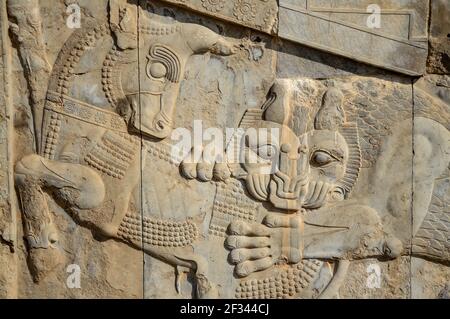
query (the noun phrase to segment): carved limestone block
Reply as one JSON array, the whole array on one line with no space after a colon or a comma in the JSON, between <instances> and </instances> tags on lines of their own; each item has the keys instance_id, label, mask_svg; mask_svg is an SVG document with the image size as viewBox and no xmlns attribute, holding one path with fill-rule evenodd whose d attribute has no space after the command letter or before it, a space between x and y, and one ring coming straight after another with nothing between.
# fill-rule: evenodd
<instances>
[{"instance_id":1,"label":"carved limestone block","mask_svg":"<svg viewBox=\"0 0 450 319\"><path fill-rule=\"evenodd\" d=\"M450 67L450 28L449 9L445 0L431 1L431 11L430 24L431 28L430 33L430 51L427 63L427 72L431 74L448 74Z\"/></svg>"},{"instance_id":2,"label":"carved limestone block","mask_svg":"<svg viewBox=\"0 0 450 319\"><path fill-rule=\"evenodd\" d=\"M424 0L420 5L415 1L404 1L400 4L396 1L382 1L375 3L368 1L333 1L281 0L280 4L279 23L279 36L284 39L353 59L365 63L410 75L424 75L428 50L426 39L427 39L428 3ZM380 22L374 26L371 21L371 15ZM401 56L394 57L395 52L402 52Z\"/></svg>"},{"instance_id":3,"label":"carved limestone block","mask_svg":"<svg viewBox=\"0 0 450 319\"><path fill-rule=\"evenodd\" d=\"M164 1L190 9L197 11L203 14L208 15L244 26L256 29L268 33L276 33L278 8L277 2L273 0L235 0L231 1L221 0L164 0Z\"/></svg>"},{"instance_id":4,"label":"carved limestone block","mask_svg":"<svg viewBox=\"0 0 450 319\"><path fill-rule=\"evenodd\" d=\"M197 298L201 299L410 298L446 298L449 284L450 130L450 77L446 74L423 74L427 71L445 73L445 50L435 44L446 36L443 2L414 1L268 0L94 0L5 0L0 7L0 297L41 298Z\"/></svg>"}]
</instances>

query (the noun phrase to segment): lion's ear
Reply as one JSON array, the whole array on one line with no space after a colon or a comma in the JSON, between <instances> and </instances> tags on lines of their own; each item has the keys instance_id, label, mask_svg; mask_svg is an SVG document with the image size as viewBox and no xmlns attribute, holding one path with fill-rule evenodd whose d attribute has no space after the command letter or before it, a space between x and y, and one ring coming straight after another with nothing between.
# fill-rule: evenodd
<instances>
[{"instance_id":1,"label":"lion's ear","mask_svg":"<svg viewBox=\"0 0 450 319\"><path fill-rule=\"evenodd\" d=\"M110 23L111 29L116 37L117 41L117 45L120 49L124 50L129 49L137 49L137 14L134 9L123 0L109 0L110 19Z\"/></svg>"},{"instance_id":2,"label":"lion's ear","mask_svg":"<svg viewBox=\"0 0 450 319\"><path fill-rule=\"evenodd\" d=\"M329 88L324 95L322 106L317 115L315 121L315 130L327 130L336 131L343 126L346 120L346 115L343 107L344 101L344 96L342 92L338 89L334 88Z\"/></svg>"},{"instance_id":3,"label":"lion's ear","mask_svg":"<svg viewBox=\"0 0 450 319\"><path fill-rule=\"evenodd\" d=\"M261 108L251 108L247 110L239 126L241 128L246 128L255 127L259 121L264 121L273 122L282 125L287 125L292 119L291 101L292 91L290 82L285 80L277 80L270 90L264 103Z\"/></svg>"},{"instance_id":4,"label":"lion's ear","mask_svg":"<svg viewBox=\"0 0 450 319\"><path fill-rule=\"evenodd\" d=\"M293 88L292 81L286 80L277 80L272 87L267 101L264 107L264 119L267 121L274 122L279 124L288 126L292 119L292 104Z\"/></svg>"}]
</instances>

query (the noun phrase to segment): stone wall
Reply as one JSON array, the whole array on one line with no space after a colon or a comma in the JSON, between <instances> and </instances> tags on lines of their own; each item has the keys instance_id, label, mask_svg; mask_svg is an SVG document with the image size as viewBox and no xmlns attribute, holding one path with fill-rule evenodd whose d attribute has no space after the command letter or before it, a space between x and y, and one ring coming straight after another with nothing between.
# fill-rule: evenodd
<instances>
[{"instance_id":1,"label":"stone wall","mask_svg":"<svg viewBox=\"0 0 450 319\"><path fill-rule=\"evenodd\" d=\"M368 1L326 0L149 0L7 0L0 3L0 238L0 298L9 298L361 298L448 298L450 281L450 141L449 4L444 0L415 1L373 0Z\"/></svg>"},{"instance_id":2,"label":"stone wall","mask_svg":"<svg viewBox=\"0 0 450 319\"><path fill-rule=\"evenodd\" d=\"M15 198L12 176L13 172L12 167L13 162L12 157L12 145L14 140L12 134L13 111L11 97L12 88L11 77L11 46L8 36L8 26L6 16L6 7L3 2L0 6L1 25L0 23L0 40L1 44L0 48L1 56L0 67L1 71L0 98L0 193L0 263L2 270L0 273L0 296L3 298L12 298L17 296L17 253L16 249L17 237L16 229L17 225Z\"/></svg>"}]
</instances>

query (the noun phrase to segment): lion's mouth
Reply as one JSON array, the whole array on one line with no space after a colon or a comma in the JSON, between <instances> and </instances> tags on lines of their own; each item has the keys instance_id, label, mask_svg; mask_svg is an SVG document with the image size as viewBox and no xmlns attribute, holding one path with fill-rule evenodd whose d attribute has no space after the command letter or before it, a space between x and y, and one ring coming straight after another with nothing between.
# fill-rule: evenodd
<instances>
[{"instance_id":1,"label":"lion's mouth","mask_svg":"<svg viewBox=\"0 0 450 319\"><path fill-rule=\"evenodd\" d=\"M308 191L304 201L303 207L307 209L317 209L323 206L329 197L329 195L333 188L333 185L329 183L318 181L311 181L308 186Z\"/></svg>"},{"instance_id":2,"label":"lion's mouth","mask_svg":"<svg viewBox=\"0 0 450 319\"><path fill-rule=\"evenodd\" d=\"M260 201L265 201L268 199L269 195L269 190L268 192L269 187L270 177L269 175L263 175L256 174L254 175L248 175L247 178L247 188L250 194L256 199Z\"/></svg>"},{"instance_id":3,"label":"lion's mouth","mask_svg":"<svg viewBox=\"0 0 450 319\"><path fill-rule=\"evenodd\" d=\"M271 175L259 174L248 175L246 179L247 188L251 196L258 200L263 202L269 200L273 206L279 209L294 211L298 211L302 208L311 209L317 209L323 206L333 188L332 184L320 181L310 181L306 179L298 177L294 179L289 178L283 174L276 174Z\"/></svg>"},{"instance_id":4,"label":"lion's mouth","mask_svg":"<svg viewBox=\"0 0 450 319\"><path fill-rule=\"evenodd\" d=\"M281 188L279 182L278 184L274 178L270 183L270 201L275 208L292 211L297 211L301 208L301 204L299 201L299 192L286 192Z\"/></svg>"}]
</instances>

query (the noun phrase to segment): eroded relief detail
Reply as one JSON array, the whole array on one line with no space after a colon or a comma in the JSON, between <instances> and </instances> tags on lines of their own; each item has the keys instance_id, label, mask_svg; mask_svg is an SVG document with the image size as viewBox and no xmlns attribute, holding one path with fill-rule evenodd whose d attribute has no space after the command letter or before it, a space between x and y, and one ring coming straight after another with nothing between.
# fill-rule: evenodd
<instances>
[{"instance_id":1,"label":"eroded relief detail","mask_svg":"<svg viewBox=\"0 0 450 319\"><path fill-rule=\"evenodd\" d=\"M218 0L164 0L164 1L185 7L208 15L212 15L219 18L224 19L256 29L269 33L273 33L276 28L278 9L277 2L273 0Z\"/></svg>"},{"instance_id":2,"label":"eroded relief detail","mask_svg":"<svg viewBox=\"0 0 450 319\"><path fill-rule=\"evenodd\" d=\"M157 246L167 246L172 239L180 242L171 246L187 246L195 239L197 230L191 223L175 225L157 221L143 220L144 232L136 228L141 222L133 216L126 217L130 206L131 194L138 185L140 170L140 155L141 143L139 134L129 134L129 129L158 138L167 137L171 132L173 115L181 78L188 56L209 51L223 55L232 54L232 45L204 27L186 24L167 23L150 15L146 19L143 11L140 25L144 34L151 33L150 42L142 40L137 47L138 31L132 21L137 21L136 7L111 1L111 23L118 39L117 48L108 25L94 25L75 31L66 43L55 64L49 86L43 120L43 142L41 155L25 156L16 166L15 173L25 221L25 235L29 244L31 262L37 281L47 271L48 263L57 263L58 259L42 249L56 252L57 232L47 205L47 193L57 201L81 223L86 223L102 234L126 240L141 247L141 239ZM95 49L99 42L108 43L112 48L106 52L105 62L100 66L105 96L111 104L94 103L88 99L82 101L77 95L83 84L74 83L75 75L86 54L88 48ZM137 49L147 53L147 71L139 78L139 70L135 69L139 63ZM198 36L179 42L185 33L193 33ZM187 231L185 236L174 238L171 234ZM131 65L132 71L127 74L123 68ZM121 54L110 55L111 50L119 50ZM120 97L115 97L109 92L117 92ZM40 262L48 255L48 262ZM121 87L113 87L113 82ZM99 52L105 47L98 47ZM145 105L147 109L140 109Z\"/></svg>"},{"instance_id":3,"label":"eroded relief detail","mask_svg":"<svg viewBox=\"0 0 450 319\"><path fill-rule=\"evenodd\" d=\"M244 210L244 200L233 213L223 209L230 207L220 203L215 203L210 229L212 235L226 237L225 244L230 251L230 260L235 266L235 275L244 278L254 274L262 284L269 283L266 290L258 288L257 281L244 282L236 290L237 296L258 298L262 296L291 297L310 287L300 271L306 266L309 281L313 281L324 263L314 258L332 261L340 258L344 265L350 260L379 256L394 258L402 254L402 242L383 231L382 223L376 211L368 207L345 203L358 177L361 159L357 124L348 121L344 108L344 96L339 90L332 88L325 92L322 106L316 116L313 130L297 136L289 126L293 108L298 107L292 100L294 93L292 82L280 81L273 86L263 110L257 109L247 111L241 123L244 129L277 128L281 130L281 140L273 139L271 143L251 144L244 130L241 138L245 144L243 165L231 165L183 162L182 169L184 176L202 181L219 180L236 177L243 180L245 189L254 200L269 203L270 207L259 210L255 217ZM258 156L267 156L266 149L271 148L271 156L258 164L248 161L252 152ZM233 190L230 186L224 195L219 185L218 198L238 199L240 195L232 195ZM263 173L263 166L271 167L276 158L279 166L273 174ZM265 278L258 272L265 271L276 274ZM229 174L221 171L229 169ZM242 285L250 288L242 290ZM312 263L305 262L312 259Z\"/></svg>"},{"instance_id":4,"label":"eroded relief detail","mask_svg":"<svg viewBox=\"0 0 450 319\"><path fill-rule=\"evenodd\" d=\"M15 129L8 138L26 145L15 148L13 173L23 240L15 253L23 253L31 279L23 286L44 285L67 265L67 257L78 254L66 242L73 241L88 251L95 241L103 255L83 266L107 278L100 282L123 293L127 288L119 284L122 273L104 260L117 258L127 265L127 259L112 255L118 252L140 253L144 263L143 290L151 297L264 299L367 297L365 264L375 264L385 268L406 266L394 280L411 275L410 269L426 272L429 266L437 273L430 294L437 298L447 285L449 256L450 157L450 81L447 75L428 75L415 82L407 76L381 72L376 76L358 74L316 79L301 77L277 78L278 51L284 44L270 37L275 34L294 43L292 20L321 20L328 13L330 23L344 19L349 28L381 37L346 19L360 20L361 8L345 7L343 1L282 1L281 13L275 0L182 0L148 1L104 0L103 16L97 16L92 6L84 3L81 28L60 32L62 42L54 45L47 34L53 32L41 15L49 16L47 0L7 0L7 9L13 53L21 67L13 83L26 83L29 100L18 99L18 109L29 109L15 120ZM427 9L407 1L408 7L396 8L415 23L401 41L385 27L386 39L411 49L406 62L386 66L383 59L373 64L408 75L422 73ZM232 135L220 137L220 154L212 158L205 141L196 144L197 121L216 132L230 130ZM193 137L194 143L179 153L179 138ZM90 231L86 238L70 238L78 228ZM401 297L385 286L380 288L384 296ZM395 26L405 22L398 17L387 21ZM409 278L410 297L414 295L414 280ZM392 274L383 276L382 282L392 280ZM277 33L279 13L281 20L281 34ZM329 9L335 3L343 8Z\"/></svg>"}]
</instances>

